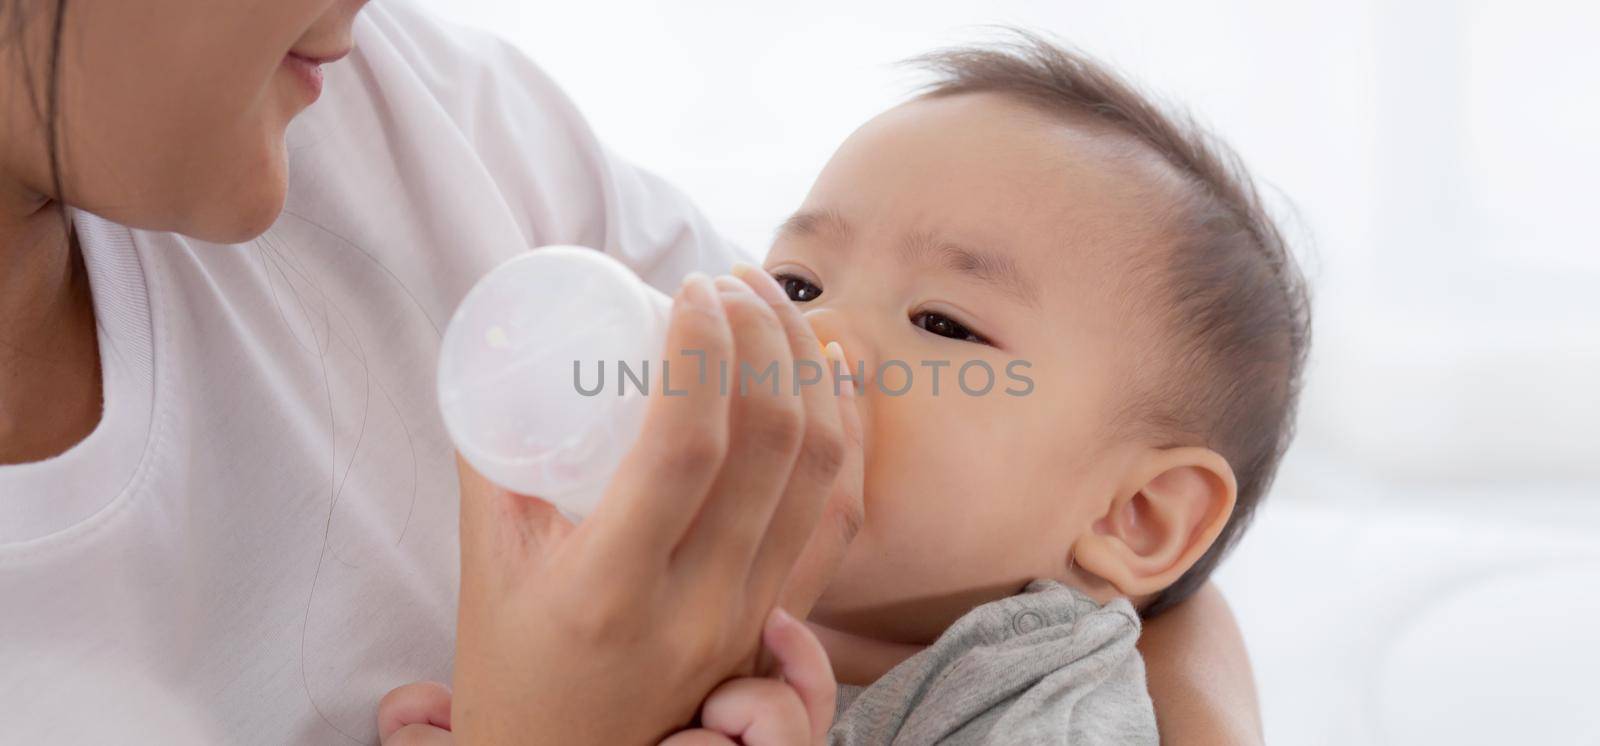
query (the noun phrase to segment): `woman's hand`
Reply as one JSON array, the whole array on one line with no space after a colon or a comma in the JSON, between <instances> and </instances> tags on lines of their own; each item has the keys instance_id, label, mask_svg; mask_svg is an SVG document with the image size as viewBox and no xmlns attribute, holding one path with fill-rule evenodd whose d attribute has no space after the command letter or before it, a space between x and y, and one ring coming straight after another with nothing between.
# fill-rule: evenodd
<instances>
[{"instance_id":1,"label":"woman's hand","mask_svg":"<svg viewBox=\"0 0 1600 746\"><path fill-rule=\"evenodd\" d=\"M773 656L781 679L752 677L731 679L714 690L701 709L701 728L682 731L662 742L662 746L820 746L825 743L834 714L837 686L824 648L808 627L779 608L772 612L763 635L764 646Z\"/></svg>"},{"instance_id":2,"label":"woman's hand","mask_svg":"<svg viewBox=\"0 0 1600 746\"><path fill-rule=\"evenodd\" d=\"M666 353L674 396L654 395L642 432L591 518L574 527L543 501L498 489L461 461L461 584L451 722L456 738L466 744L559 743L652 743L689 722L706 695L724 680L753 673L762 629L849 456L840 403L831 386L806 386L797 397L786 385L776 393L759 383L738 395L741 363L759 372L772 362L792 374L799 359L828 368L815 335L777 284L762 272L744 272L744 282L721 277L715 287L703 276L691 276L675 298ZM723 392L718 385L725 365L734 384Z\"/></svg>"},{"instance_id":3,"label":"woman's hand","mask_svg":"<svg viewBox=\"0 0 1600 746\"><path fill-rule=\"evenodd\" d=\"M662 746L815 746L823 745L834 714L837 685L825 650L811 630L778 607L770 613L763 634L764 649L775 659L779 678L747 677L728 680L714 690L700 709L701 728L678 732L662 742ZM378 713L380 741L384 746L451 746L456 742L450 730L451 691L437 682L417 682L391 690L380 703Z\"/></svg>"},{"instance_id":4,"label":"woman's hand","mask_svg":"<svg viewBox=\"0 0 1600 746\"><path fill-rule=\"evenodd\" d=\"M1209 582L1196 593L1145 625L1138 644L1146 665L1149 691L1154 703L1161 740L1165 746L1245 746L1264 743L1256 691L1248 655L1234 616L1218 589Z\"/></svg>"},{"instance_id":5,"label":"woman's hand","mask_svg":"<svg viewBox=\"0 0 1600 746\"><path fill-rule=\"evenodd\" d=\"M845 440L844 459L820 518L799 557L780 596L780 605L796 619L807 619L813 606L832 581L850 543L860 529L863 519L865 441L863 427L855 400L855 381L841 381L840 394L842 434ZM836 372L830 368L837 365L840 378L854 370L846 359L845 352L835 343L829 343L825 385L832 387Z\"/></svg>"}]
</instances>

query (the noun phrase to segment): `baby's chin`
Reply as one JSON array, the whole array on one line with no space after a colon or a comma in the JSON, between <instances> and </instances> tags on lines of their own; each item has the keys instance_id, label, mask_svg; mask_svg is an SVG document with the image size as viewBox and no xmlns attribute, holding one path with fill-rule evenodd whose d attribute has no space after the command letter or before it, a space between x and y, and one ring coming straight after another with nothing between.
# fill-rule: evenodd
<instances>
[{"instance_id":1,"label":"baby's chin","mask_svg":"<svg viewBox=\"0 0 1600 746\"><path fill-rule=\"evenodd\" d=\"M980 605L1017 594L1025 584L1009 580L967 589L947 590L910 596L902 590L917 579L905 577L906 583L895 583L892 574L886 576L887 584L880 589L850 583L848 577L837 579L819 599L808 618L813 623L850 635L888 643L919 645L931 644L960 617Z\"/></svg>"}]
</instances>

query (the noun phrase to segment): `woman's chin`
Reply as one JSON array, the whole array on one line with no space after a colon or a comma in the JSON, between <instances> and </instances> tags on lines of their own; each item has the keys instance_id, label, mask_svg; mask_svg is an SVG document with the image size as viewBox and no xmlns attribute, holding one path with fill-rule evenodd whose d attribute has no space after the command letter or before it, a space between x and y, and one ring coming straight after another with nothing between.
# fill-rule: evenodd
<instances>
[{"instance_id":1,"label":"woman's chin","mask_svg":"<svg viewBox=\"0 0 1600 746\"><path fill-rule=\"evenodd\" d=\"M223 244L243 243L255 239L265 232L276 222L285 205L287 190L287 164L280 160L259 171L256 177L231 185L232 189L217 189L217 198L205 205L205 209L195 211L184 217L180 224L168 230L204 241Z\"/></svg>"},{"instance_id":2,"label":"woman's chin","mask_svg":"<svg viewBox=\"0 0 1600 746\"><path fill-rule=\"evenodd\" d=\"M202 241L220 244L236 244L251 241L266 232L273 224L281 213L284 201L281 196L275 200L265 200L247 205L240 205L236 211L226 214L207 216L192 216L181 225L174 227L171 231Z\"/></svg>"}]
</instances>

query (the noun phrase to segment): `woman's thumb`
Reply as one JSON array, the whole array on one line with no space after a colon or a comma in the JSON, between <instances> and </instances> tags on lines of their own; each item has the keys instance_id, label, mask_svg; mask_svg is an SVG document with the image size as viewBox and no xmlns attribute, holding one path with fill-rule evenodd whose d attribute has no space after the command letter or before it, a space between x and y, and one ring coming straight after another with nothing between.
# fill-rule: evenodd
<instances>
[{"instance_id":1,"label":"woman's thumb","mask_svg":"<svg viewBox=\"0 0 1600 746\"><path fill-rule=\"evenodd\" d=\"M487 569L485 563L522 568L542 561L549 549L575 526L550 503L537 497L516 494L494 484L478 472L457 453L457 465L460 488L460 536L464 578L469 566L476 571Z\"/></svg>"}]
</instances>

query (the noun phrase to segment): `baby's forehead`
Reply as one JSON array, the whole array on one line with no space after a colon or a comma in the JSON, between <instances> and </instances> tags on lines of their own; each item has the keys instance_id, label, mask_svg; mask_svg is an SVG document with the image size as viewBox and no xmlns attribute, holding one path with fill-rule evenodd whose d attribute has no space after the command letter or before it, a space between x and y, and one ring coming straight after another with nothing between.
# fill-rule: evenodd
<instances>
[{"instance_id":1,"label":"baby's forehead","mask_svg":"<svg viewBox=\"0 0 1600 746\"><path fill-rule=\"evenodd\" d=\"M888 111L865 124L844 143L818 179L809 201L857 206L851 212L868 214L886 230L931 232L959 243L978 243L1005 254L1042 286L1070 286L1075 292L1125 290L1143 274L1135 270L1157 263L1168 245L1166 222L1181 193L1175 173L1164 161L1129 137L1093 123L1043 111L999 93L971 93L913 100Z\"/></svg>"}]
</instances>

